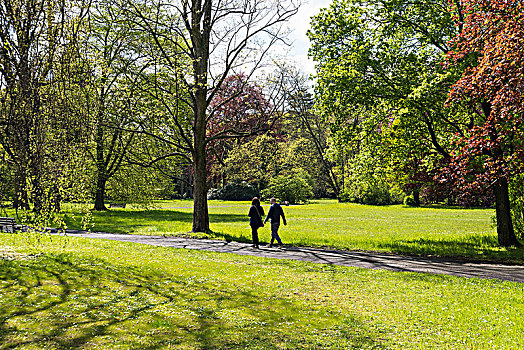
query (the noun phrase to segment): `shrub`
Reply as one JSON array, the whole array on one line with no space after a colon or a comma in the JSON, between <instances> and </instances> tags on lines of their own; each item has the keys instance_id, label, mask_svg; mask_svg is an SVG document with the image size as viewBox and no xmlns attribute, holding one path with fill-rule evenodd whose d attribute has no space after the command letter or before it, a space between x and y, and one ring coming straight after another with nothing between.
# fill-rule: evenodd
<instances>
[{"instance_id":1,"label":"shrub","mask_svg":"<svg viewBox=\"0 0 524 350\"><path fill-rule=\"evenodd\" d=\"M250 200L254 197L259 195L258 189L253 185L244 181L242 182L232 182L227 184L221 189L210 189L207 196L209 200L210 199L226 200L241 201Z\"/></svg>"},{"instance_id":2,"label":"shrub","mask_svg":"<svg viewBox=\"0 0 524 350\"><path fill-rule=\"evenodd\" d=\"M403 204L407 206L417 206L417 205L416 201L413 195L408 195L407 197L406 195L403 201Z\"/></svg>"},{"instance_id":3,"label":"shrub","mask_svg":"<svg viewBox=\"0 0 524 350\"><path fill-rule=\"evenodd\" d=\"M345 201L359 203L369 205L384 205L396 203L396 198L393 198L390 192L390 189L387 183L382 181L375 181L372 177L371 181L358 181L358 180L350 182L341 194L339 200L343 202Z\"/></svg>"},{"instance_id":4,"label":"shrub","mask_svg":"<svg viewBox=\"0 0 524 350\"><path fill-rule=\"evenodd\" d=\"M313 196L312 187L308 182L305 175L300 173L286 176L281 175L271 179L267 188L262 191L263 198L275 197L280 201L288 201L292 204L306 202Z\"/></svg>"}]
</instances>

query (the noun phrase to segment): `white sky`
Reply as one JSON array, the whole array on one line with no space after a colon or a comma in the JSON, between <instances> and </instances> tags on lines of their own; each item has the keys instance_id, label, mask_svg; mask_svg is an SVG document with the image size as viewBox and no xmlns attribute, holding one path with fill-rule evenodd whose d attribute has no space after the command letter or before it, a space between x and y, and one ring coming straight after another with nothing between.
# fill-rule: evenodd
<instances>
[{"instance_id":1,"label":"white sky","mask_svg":"<svg viewBox=\"0 0 524 350\"><path fill-rule=\"evenodd\" d=\"M296 15L291 18L289 26L292 31L289 38L293 43L292 47L289 50L287 57L292 60L295 61L299 68L306 73L311 74L315 73L313 61L307 58L307 53L310 46L310 42L306 35L306 33L310 25L310 18L318 13L321 8L327 7L331 4L332 0L303 0L304 2Z\"/></svg>"}]
</instances>

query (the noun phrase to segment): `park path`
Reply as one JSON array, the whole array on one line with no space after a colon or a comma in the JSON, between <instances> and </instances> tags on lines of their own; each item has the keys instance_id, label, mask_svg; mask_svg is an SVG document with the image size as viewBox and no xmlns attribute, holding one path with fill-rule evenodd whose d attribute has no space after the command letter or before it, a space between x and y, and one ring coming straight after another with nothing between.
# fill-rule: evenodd
<instances>
[{"instance_id":1,"label":"park path","mask_svg":"<svg viewBox=\"0 0 524 350\"><path fill-rule=\"evenodd\" d=\"M260 249L255 249L249 243L227 242L222 240L196 239L177 237L151 236L126 234L101 233L90 233L79 231L66 230L66 236L113 240L158 246L184 249L201 250L223 253L229 253L279 259L286 259L317 263L373 269L383 269L392 271L440 274L471 278L497 279L524 283L524 266L519 265L499 264L432 257L404 256L384 253L353 251L343 251L300 247L270 248L262 245Z\"/></svg>"}]
</instances>

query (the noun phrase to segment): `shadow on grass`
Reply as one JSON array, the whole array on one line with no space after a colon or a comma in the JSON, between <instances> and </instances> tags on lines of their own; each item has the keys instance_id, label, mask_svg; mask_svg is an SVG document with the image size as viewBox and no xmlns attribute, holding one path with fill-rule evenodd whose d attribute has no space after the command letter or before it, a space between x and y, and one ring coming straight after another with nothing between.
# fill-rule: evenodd
<instances>
[{"instance_id":1,"label":"shadow on grass","mask_svg":"<svg viewBox=\"0 0 524 350\"><path fill-rule=\"evenodd\" d=\"M232 235L225 232L221 232L211 231L211 233L214 237L211 238L215 238L222 239L229 243L233 241L235 242L246 243L252 243L252 237L249 233L249 236L245 235L238 236L236 235ZM260 241L260 243L266 243L261 241Z\"/></svg>"},{"instance_id":2,"label":"shadow on grass","mask_svg":"<svg viewBox=\"0 0 524 350\"><path fill-rule=\"evenodd\" d=\"M193 220L193 214L190 212L183 212L174 210L156 209L152 210L113 210L109 211L93 212L93 220L95 224L95 230L105 231L119 233L123 233L135 231L141 227L161 225L168 223L181 223L189 226ZM248 222L247 216L235 214L209 214L210 222L232 223L233 222ZM68 227L76 229L81 229L81 224L79 216L73 217L67 214L64 219Z\"/></svg>"},{"instance_id":3,"label":"shadow on grass","mask_svg":"<svg viewBox=\"0 0 524 350\"><path fill-rule=\"evenodd\" d=\"M417 207L415 206L408 206L404 205L403 207L405 208L418 209L433 209L450 210L467 211L471 211L476 210L480 211L485 210L494 210L494 208L488 207L463 207L450 205L440 204L429 204L425 205L422 205Z\"/></svg>"},{"instance_id":4,"label":"shadow on grass","mask_svg":"<svg viewBox=\"0 0 524 350\"><path fill-rule=\"evenodd\" d=\"M304 324L304 313L311 309L295 301L278 297L268 301L261 298L260 291L226 283L209 283L207 278L198 275L172 276L151 269L113 265L104 260L75 258L71 253L41 257L33 261L0 261L0 349L12 349L30 347L51 348L102 348L155 349L173 346L207 349L282 348L310 348L314 341L321 348L382 348L379 340L371 339L375 332L367 328L358 316L347 315L342 319L319 313L311 313ZM324 327L332 328L333 321L339 321L340 328L336 346L322 346L318 341L329 345L333 336L319 337Z\"/></svg>"},{"instance_id":5,"label":"shadow on grass","mask_svg":"<svg viewBox=\"0 0 524 350\"><path fill-rule=\"evenodd\" d=\"M524 263L524 248L501 248L498 243L496 235L488 236L471 236L464 240L454 239L431 239L421 238L417 239L391 242L378 244L378 247L399 254L448 257L469 259L479 261L488 261L497 262L516 263L520 264Z\"/></svg>"}]
</instances>

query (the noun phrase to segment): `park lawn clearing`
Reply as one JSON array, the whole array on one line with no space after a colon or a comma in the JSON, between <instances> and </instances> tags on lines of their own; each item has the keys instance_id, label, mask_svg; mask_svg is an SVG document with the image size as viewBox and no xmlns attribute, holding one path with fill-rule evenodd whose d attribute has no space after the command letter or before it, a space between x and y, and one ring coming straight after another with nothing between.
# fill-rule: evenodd
<instances>
[{"instance_id":1,"label":"park lawn clearing","mask_svg":"<svg viewBox=\"0 0 524 350\"><path fill-rule=\"evenodd\" d=\"M524 347L524 284L491 280L469 279L447 276L390 272L224 254L157 247L121 242L32 234L2 234L0 251L7 251L12 258L0 260L0 349L39 349L43 348L116 349L405 349L516 349Z\"/></svg>"},{"instance_id":2,"label":"park lawn clearing","mask_svg":"<svg viewBox=\"0 0 524 350\"><path fill-rule=\"evenodd\" d=\"M401 206L370 206L347 203L339 203L334 200L319 200L307 205L283 207L290 225L281 227L280 233L284 243L297 246L323 247L337 249L388 252L400 254L452 257L465 257L478 260L524 263L524 249L500 248L492 221L494 209L472 209L429 207L416 208ZM250 202L209 201L210 224L213 231L210 235L190 233L192 225L192 201L170 201L156 203L162 207L148 210L137 208L117 209L105 212L93 212L93 231L155 235L170 235L214 238L247 242L252 240L247 216ZM69 228L80 228L79 216L72 218L70 213L66 218ZM270 238L269 224L258 231L262 241L268 242ZM267 214L268 204L264 208Z\"/></svg>"}]
</instances>

